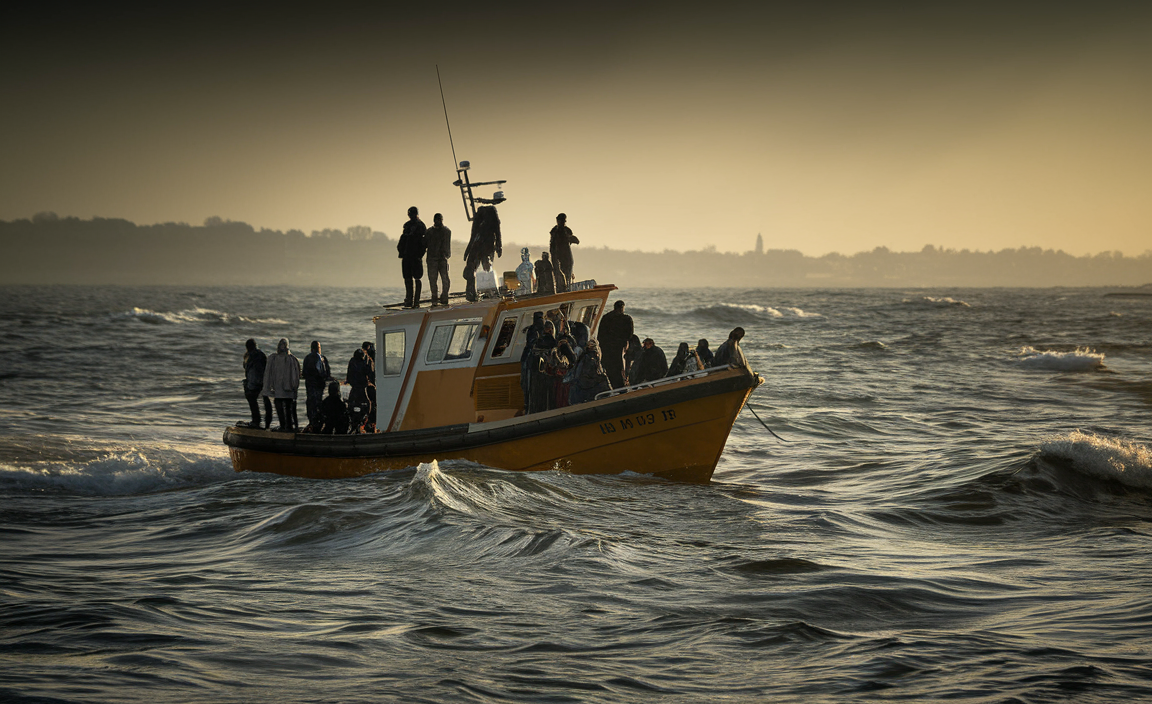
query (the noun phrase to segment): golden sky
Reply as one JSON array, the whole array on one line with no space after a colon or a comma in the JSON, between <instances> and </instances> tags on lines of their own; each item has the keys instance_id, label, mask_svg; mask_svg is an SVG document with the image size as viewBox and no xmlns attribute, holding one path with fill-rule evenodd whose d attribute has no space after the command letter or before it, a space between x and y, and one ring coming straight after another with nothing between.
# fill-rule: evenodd
<instances>
[{"instance_id":1,"label":"golden sky","mask_svg":"<svg viewBox=\"0 0 1152 704\"><path fill-rule=\"evenodd\" d=\"M44 210L81 217L120 217L139 222L200 221L215 215L260 227L310 230L361 224L397 236L408 205L418 205L427 223L437 210L460 236L466 232L435 74L439 63L458 158L472 160L474 180L508 179L502 215L506 240L542 243L561 210L583 245L648 250L716 248L744 252L762 232L766 248L798 249L808 254L938 246L981 250L1035 245L1080 254L1114 250L1137 255L1152 248L1152 4L954 3L951 8L910 3L741 4L679 9L674 5L581 5L579 9L472 3L429 12L326 10L307 15L201 10L68 14L4 10L3 21L15 37L0 48L0 219L22 218Z\"/></svg>"}]
</instances>

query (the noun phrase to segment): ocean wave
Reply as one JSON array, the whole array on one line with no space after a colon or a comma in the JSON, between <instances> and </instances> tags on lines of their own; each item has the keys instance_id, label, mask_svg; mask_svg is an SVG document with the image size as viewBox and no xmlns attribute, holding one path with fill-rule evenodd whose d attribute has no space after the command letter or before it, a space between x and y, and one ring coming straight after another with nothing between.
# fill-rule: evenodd
<instances>
[{"instance_id":1,"label":"ocean wave","mask_svg":"<svg viewBox=\"0 0 1152 704\"><path fill-rule=\"evenodd\" d=\"M1097 478L1116 481L1130 487L1144 489L1152 489L1152 447L1131 441L1085 433L1078 430L1071 433L1046 440L1040 444L1041 456L1063 460L1080 473Z\"/></svg>"},{"instance_id":2,"label":"ocean wave","mask_svg":"<svg viewBox=\"0 0 1152 704\"><path fill-rule=\"evenodd\" d=\"M923 296L919 298L905 298L902 302L906 304L919 305L925 307L943 308L956 307L971 308L970 304L962 300L949 297L943 297Z\"/></svg>"},{"instance_id":3,"label":"ocean wave","mask_svg":"<svg viewBox=\"0 0 1152 704\"><path fill-rule=\"evenodd\" d=\"M51 461L39 462L25 466L0 464L0 484L16 491L110 496L144 494L216 483L234 478L235 473L229 460L223 457L193 454L172 450L129 451L112 453L84 462Z\"/></svg>"},{"instance_id":4,"label":"ocean wave","mask_svg":"<svg viewBox=\"0 0 1152 704\"><path fill-rule=\"evenodd\" d=\"M1077 348L1073 351L1067 352L1045 351L1037 350L1029 345L1020 349L1016 356L1016 363L1022 367L1032 369L1042 369L1060 371L1082 371L1102 368L1105 355L1086 348Z\"/></svg>"},{"instance_id":5,"label":"ocean wave","mask_svg":"<svg viewBox=\"0 0 1152 704\"><path fill-rule=\"evenodd\" d=\"M287 321L276 318L252 318L244 316L230 314L225 312L197 307L174 312L160 312L145 308L134 307L113 317L128 320L133 320L148 324L171 324L194 323L223 324L255 324L288 325Z\"/></svg>"},{"instance_id":6,"label":"ocean wave","mask_svg":"<svg viewBox=\"0 0 1152 704\"><path fill-rule=\"evenodd\" d=\"M677 311L673 310L649 309L636 308L628 311L630 314L642 316L703 318L710 322L738 323L771 320L794 320L823 318L822 314L806 311L798 307L784 306L777 307L754 304L719 303L715 305Z\"/></svg>"}]
</instances>

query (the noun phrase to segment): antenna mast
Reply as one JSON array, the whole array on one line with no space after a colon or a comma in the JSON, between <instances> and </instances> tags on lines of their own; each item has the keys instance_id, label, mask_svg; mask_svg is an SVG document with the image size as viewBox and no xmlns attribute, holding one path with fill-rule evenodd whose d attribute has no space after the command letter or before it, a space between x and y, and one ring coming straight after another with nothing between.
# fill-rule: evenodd
<instances>
[{"instance_id":1,"label":"antenna mast","mask_svg":"<svg viewBox=\"0 0 1152 704\"><path fill-rule=\"evenodd\" d=\"M467 219L471 222L476 214L476 202L496 205L505 201L503 191L497 190L492 198L488 199L475 197L472 191L473 187L491 185L502 186L507 180L471 183L468 177L468 171L471 164L467 161L457 161L454 146L439 69L436 64L436 71L452 153L454 165L459 179L452 184L459 187Z\"/></svg>"}]
</instances>

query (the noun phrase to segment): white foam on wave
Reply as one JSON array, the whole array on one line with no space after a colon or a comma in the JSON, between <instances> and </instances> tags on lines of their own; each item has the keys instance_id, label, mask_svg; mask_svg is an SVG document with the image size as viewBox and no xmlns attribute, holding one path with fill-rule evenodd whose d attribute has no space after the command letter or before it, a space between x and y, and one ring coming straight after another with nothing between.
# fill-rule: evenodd
<instances>
[{"instance_id":1,"label":"white foam on wave","mask_svg":"<svg viewBox=\"0 0 1152 704\"><path fill-rule=\"evenodd\" d=\"M949 297L942 297L924 296L917 299L905 298L903 302L909 304L917 304L930 307L939 307L943 308L950 307L958 307L971 308L970 304L962 300Z\"/></svg>"},{"instance_id":2,"label":"white foam on wave","mask_svg":"<svg viewBox=\"0 0 1152 704\"><path fill-rule=\"evenodd\" d=\"M1019 366L1032 369L1041 369L1061 371L1082 371L1102 368L1105 355L1086 348L1077 348L1073 351L1067 352L1045 351L1037 350L1029 345L1021 348L1017 354L1016 362Z\"/></svg>"},{"instance_id":3,"label":"white foam on wave","mask_svg":"<svg viewBox=\"0 0 1152 704\"><path fill-rule=\"evenodd\" d=\"M39 462L26 466L0 465L0 484L23 491L42 491L91 495L135 495L205 485L233 479L236 475L228 459L217 456L192 454L173 450L150 450L146 452L132 449L124 452L113 453L85 462Z\"/></svg>"},{"instance_id":4,"label":"white foam on wave","mask_svg":"<svg viewBox=\"0 0 1152 704\"><path fill-rule=\"evenodd\" d=\"M1046 440L1040 444L1040 453L1067 460L1074 469L1086 475L1119 482L1127 486L1144 489L1152 489L1152 448L1136 442L1084 433L1078 430L1071 433Z\"/></svg>"},{"instance_id":5,"label":"white foam on wave","mask_svg":"<svg viewBox=\"0 0 1152 704\"><path fill-rule=\"evenodd\" d=\"M718 307L741 311L750 312L775 318L793 317L798 318L815 318L822 317L821 314L807 312L797 307L775 307L750 304L721 303Z\"/></svg>"},{"instance_id":6,"label":"white foam on wave","mask_svg":"<svg viewBox=\"0 0 1152 704\"><path fill-rule=\"evenodd\" d=\"M215 310L197 307L174 312L159 312L144 308L134 307L116 317L136 320L140 322L151 324L210 323L232 324L236 323L255 324L268 324L287 325L286 321L275 318L251 318Z\"/></svg>"}]
</instances>

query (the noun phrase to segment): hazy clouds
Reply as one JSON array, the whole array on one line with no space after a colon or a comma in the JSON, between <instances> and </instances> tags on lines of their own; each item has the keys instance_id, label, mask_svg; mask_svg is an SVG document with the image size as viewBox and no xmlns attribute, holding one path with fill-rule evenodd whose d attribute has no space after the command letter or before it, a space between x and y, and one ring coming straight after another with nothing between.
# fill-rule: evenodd
<instances>
[{"instance_id":1,"label":"hazy clouds","mask_svg":"<svg viewBox=\"0 0 1152 704\"><path fill-rule=\"evenodd\" d=\"M984 249L1038 245L1079 253L1114 250L1140 254L1152 241L1152 13L1142 5L970 4L948 10L904 4L815 4L801 10L759 4L688 10L666 5L564 8L445 6L442 12L327 11L305 15L227 9L47 15L5 12L4 23L16 36L0 50L6 108L0 115L0 220L51 209L64 215L124 217L138 222L199 221L214 213L261 227L312 230L358 222L395 235L408 205L443 213L453 229L464 230L434 67L440 65L459 158L472 160L477 179L509 179L502 215L509 240L537 241L562 209L583 243L623 248L748 250L760 231L767 247L795 248L811 254L872 249L918 250L925 244Z\"/></svg>"}]
</instances>

